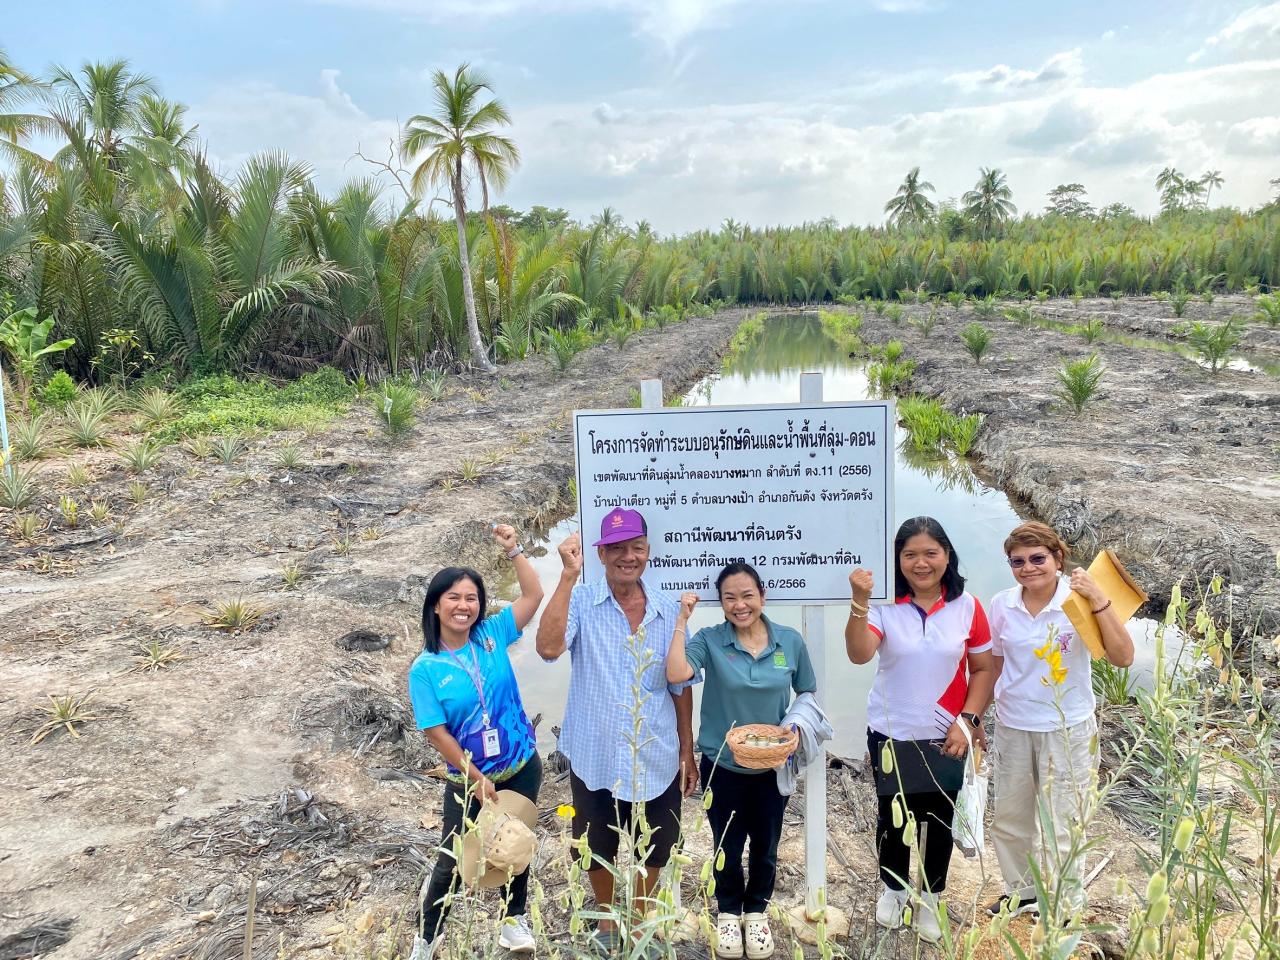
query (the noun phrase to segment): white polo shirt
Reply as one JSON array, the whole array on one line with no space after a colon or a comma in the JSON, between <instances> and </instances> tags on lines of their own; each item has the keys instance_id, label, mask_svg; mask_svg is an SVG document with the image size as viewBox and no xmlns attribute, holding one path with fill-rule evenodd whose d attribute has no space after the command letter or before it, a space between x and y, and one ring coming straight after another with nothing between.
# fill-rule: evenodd
<instances>
[{"instance_id":1,"label":"white polo shirt","mask_svg":"<svg viewBox=\"0 0 1280 960\"><path fill-rule=\"evenodd\" d=\"M967 655L991 650L990 632L984 611L977 599L966 591L952 601L940 600L927 612L903 596L893 605L872 606L868 618L869 629L882 639L878 651L878 668L868 699L868 726L881 734L899 740L942 739L965 705L968 683Z\"/></svg>"},{"instance_id":2,"label":"white polo shirt","mask_svg":"<svg viewBox=\"0 0 1280 960\"><path fill-rule=\"evenodd\" d=\"M1059 731L1063 725L1075 726L1092 716L1096 707L1091 678L1091 656L1061 607L1070 592L1069 579L1060 576L1055 594L1047 606L1033 618L1023 603L1023 587L1015 586L997 594L991 601L990 623L994 655L1003 658L1003 668L995 688L997 718L1000 724L1014 729L1032 732ZM1061 650L1061 663L1068 671L1061 688L1061 715L1055 702L1055 688L1043 682L1049 675L1049 665L1034 654L1047 643L1051 627L1056 629L1054 644Z\"/></svg>"}]
</instances>

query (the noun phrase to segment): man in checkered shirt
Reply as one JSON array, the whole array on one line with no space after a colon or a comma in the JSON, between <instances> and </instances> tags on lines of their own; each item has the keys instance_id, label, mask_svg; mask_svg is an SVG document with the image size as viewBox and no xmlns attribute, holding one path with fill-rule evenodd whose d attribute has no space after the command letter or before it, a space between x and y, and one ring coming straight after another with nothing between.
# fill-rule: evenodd
<instances>
[{"instance_id":1,"label":"man in checkered shirt","mask_svg":"<svg viewBox=\"0 0 1280 960\"><path fill-rule=\"evenodd\" d=\"M573 667L559 748L569 761L575 838L585 833L597 866L587 872L597 904L603 907L613 903L615 877L605 866L616 861L621 830L631 829L633 809L643 807L646 822L655 830L642 854L648 871L637 897L647 898L680 833L680 799L696 790L698 775L693 753L692 694L688 684L667 685L665 663L679 602L643 578L649 557L647 526L640 512L618 508L605 515L596 547L606 575L599 583L577 584L583 565L581 538L574 533L558 547L564 568L559 583L541 617L535 645L540 656L553 662L568 649ZM602 920L597 935L607 948L617 944L616 923ZM634 713L641 717L639 733L635 732Z\"/></svg>"}]
</instances>

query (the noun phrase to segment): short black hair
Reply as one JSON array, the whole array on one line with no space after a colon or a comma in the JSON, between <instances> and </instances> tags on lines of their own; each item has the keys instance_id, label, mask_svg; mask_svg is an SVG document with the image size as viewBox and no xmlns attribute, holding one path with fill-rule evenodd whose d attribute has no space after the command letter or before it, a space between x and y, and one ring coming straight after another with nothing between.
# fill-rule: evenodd
<instances>
[{"instance_id":1,"label":"short black hair","mask_svg":"<svg viewBox=\"0 0 1280 960\"><path fill-rule=\"evenodd\" d=\"M473 569L464 567L454 566L442 569L433 577L428 586L422 610L422 626L424 638L424 650L434 654L440 652L440 620L435 608L441 597L451 588L461 580L468 579L474 583L477 589L479 610L477 623L484 619L487 609L486 593L482 577Z\"/></svg>"},{"instance_id":2,"label":"short black hair","mask_svg":"<svg viewBox=\"0 0 1280 960\"><path fill-rule=\"evenodd\" d=\"M947 565L941 580L944 601L957 599L964 591L966 580L958 571L958 556L944 529L936 519L926 516L919 516L902 523L895 536L894 552L895 597L911 596L911 588L901 569L900 555L907 541L913 536L923 533L935 540L948 552Z\"/></svg>"},{"instance_id":3,"label":"short black hair","mask_svg":"<svg viewBox=\"0 0 1280 960\"><path fill-rule=\"evenodd\" d=\"M754 567L744 561L734 561L725 566L716 579L716 587L718 596L722 593L722 585L725 580L732 576L739 574L746 574L754 581L762 597L764 596L765 590L762 580Z\"/></svg>"}]
</instances>

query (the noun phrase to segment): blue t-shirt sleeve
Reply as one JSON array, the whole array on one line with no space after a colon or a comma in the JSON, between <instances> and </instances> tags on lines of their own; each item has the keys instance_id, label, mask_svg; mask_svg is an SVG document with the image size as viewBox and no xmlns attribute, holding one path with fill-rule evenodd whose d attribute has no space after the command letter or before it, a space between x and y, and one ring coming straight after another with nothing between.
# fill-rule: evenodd
<instances>
[{"instance_id":1,"label":"blue t-shirt sleeve","mask_svg":"<svg viewBox=\"0 0 1280 960\"><path fill-rule=\"evenodd\" d=\"M437 696L428 670L416 664L409 673L409 691L411 703L417 727L423 730L446 723L446 717L442 706Z\"/></svg>"},{"instance_id":2,"label":"blue t-shirt sleeve","mask_svg":"<svg viewBox=\"0 0 1280 960\"><path fill-rule=\"evenodd\" d=\"M512 606L507 606L497 613L487 618L475 627L473 635L481 639L492 639L495 649L506 648L518 641L522 634L516 625Z\"/></svg>"},{"instance_id":3,"label":"blue t-shirt sleeve","mask_svg":"<svg viewBox=\"0 0 1280 960\"><path fill-rule=\"evenodd\" d=\"M795 668L793 672L792 682L793 690L797 693L816 692L817 688L816 676L803 638L797 633L795 638L796 644Z\"/></svg>"}]
</instances>

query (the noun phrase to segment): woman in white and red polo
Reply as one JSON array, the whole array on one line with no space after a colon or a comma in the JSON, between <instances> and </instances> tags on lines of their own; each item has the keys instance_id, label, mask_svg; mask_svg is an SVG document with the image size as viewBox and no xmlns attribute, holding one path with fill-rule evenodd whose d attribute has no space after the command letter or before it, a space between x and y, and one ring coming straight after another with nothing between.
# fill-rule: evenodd
<instances>
[{"instance_id":1,"label":"woman in white and red polo","mask_svg":"<svg viewBox=\"0 0 1280 960\"><path fill-rule=\"evenodd\" d=\"M908 880L912 842L918 843L924 884L913 923L920 938L933 943L942 937L937 898L945 888L953 843L951 829L955 800L963 779L963 761L970 739L984 743L979 714L989 702L995 678L987 618L978 600L964 590L965 578L958 573L958 557L942 526L931 517L917 517L902 524L894 538L896 604L871 607L868 602L874 585L871 571L860 569L851 572L851 608L845 631L847 654L855 664L867 663L878 654L877 672L868 701L868 743L879 801L877 847L883 890L876 907L876 922L887 928L899 927L909 897Z\"/></svg>"}]
</instances>

